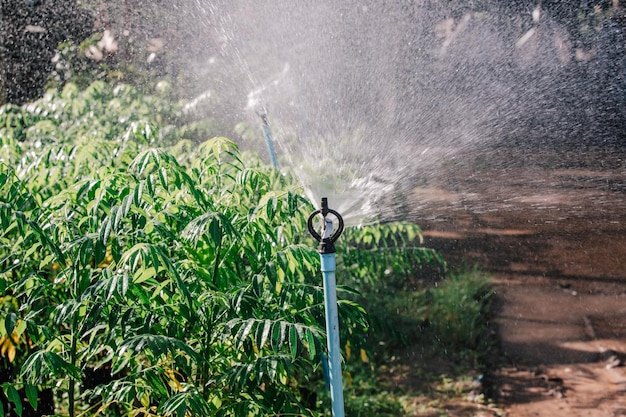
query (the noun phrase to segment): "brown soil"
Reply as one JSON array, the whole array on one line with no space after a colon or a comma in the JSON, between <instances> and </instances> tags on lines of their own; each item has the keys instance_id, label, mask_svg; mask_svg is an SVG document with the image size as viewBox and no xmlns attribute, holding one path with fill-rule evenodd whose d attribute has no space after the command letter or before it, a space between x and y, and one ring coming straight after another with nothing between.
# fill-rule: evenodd
<instances>
[{"instance_id":1,"label":"brown soil","mask_svg":"<svg viewBox=\"0 0 626 417\"><path fill-rule=\"evenodd\" d=\"M496 401L509 417L546 416L626 416L626 313L626 152L616 151L555 152L518 155L491 152L489 161L466 155L447 167L445 173L415 191L413 204L420 207L417 222L424 228L428 246L438 249L452 268L476 265L493 276L500 307L497 316L502 355L496 374Z\"/></svg>"}]
</instances>

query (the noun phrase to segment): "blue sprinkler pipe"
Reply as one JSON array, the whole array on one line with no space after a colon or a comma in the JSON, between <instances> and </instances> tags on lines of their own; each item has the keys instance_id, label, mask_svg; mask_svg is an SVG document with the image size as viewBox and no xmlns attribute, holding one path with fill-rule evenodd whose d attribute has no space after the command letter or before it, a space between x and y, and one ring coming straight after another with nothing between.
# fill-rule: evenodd
<instances>
[{"instance_id":1,"label":"blue sprinkler pipe","mask_svg":"<svg viewBox=\"0 0 626 417\"><path fill-rule=\"evenodd\" d=\"M339 332L335 273L336 269L336 260L334 243L343 232L344 224L341 215L328 207L327 198L322 198L321 209L312 213L307 222L309 231L320 244L319 249L323 279L326 320L327 341L328 349L328 371L332 410L332 417L344 417L344 405L342 381L341 360ZM324 221L322 236L313 229L313 218L318 214L322 214ZM337 218L339 224L337 230L333 233L333 223L329 214Z\"/></svg>"},{"instance_id":2,"label":"blue sprinkler pipe","mask_svg":"<svg viewBox=\"0 0 626 417\"><path fill-rule=\"evenodd\" d=\"M275 151L271 129L269 123L267 116L267 113L264 108L261 112L257 111L257 114L261 117L262 121L262 129L264 138L267 146L270 159L273 168L277 169L279 168L277 156Z\"/></svg>"}]
</instances>

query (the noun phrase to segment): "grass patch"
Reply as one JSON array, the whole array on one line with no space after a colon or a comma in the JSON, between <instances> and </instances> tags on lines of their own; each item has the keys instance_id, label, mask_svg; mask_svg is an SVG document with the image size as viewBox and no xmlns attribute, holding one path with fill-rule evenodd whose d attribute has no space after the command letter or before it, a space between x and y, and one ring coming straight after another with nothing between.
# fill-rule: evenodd
<instances>
[{"instance_id":1,"label":"grass patch","mask_svg":"<svg viewBox=\"0 0 626 417\"><path fill-rule=\"evenodd\" d=\"M491 370L497 363L497 339L493 323L493 309L494 293L487 275L476 269L452 273L428 288L415 289L395 287L393 291L381 284L381 288L372 287L368 293L364 293L366 306L374 324L370 337L372 349L366 362L360 357L347 361L345 369L349 377L345 395L347 410L350 406L350 415L419 416L473 415L480 410L487 415L501 415L500 411L490 404L489 393L485 388Z\"/></svg>"}]
</instances>

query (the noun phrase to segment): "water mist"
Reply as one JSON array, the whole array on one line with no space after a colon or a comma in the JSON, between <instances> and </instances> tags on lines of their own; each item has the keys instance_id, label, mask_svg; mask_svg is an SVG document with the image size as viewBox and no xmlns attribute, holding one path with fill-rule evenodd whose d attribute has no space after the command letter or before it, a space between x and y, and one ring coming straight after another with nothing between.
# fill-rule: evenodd
<instances>
[{"instance_id":1,"label":"water mist","mask_svg":"<svg viewBox=\"0 0 626 417\"><path fill-rule=\"evenodd\" d=\"M197 3L196 8L220 44L219 52L207 58L208 73L221 73L222 85L208 84L208 88L224 88L222 95L228 94L237 114L260 127L256 113L262 107L272 125L282 168L297 173L311 202L327 196L335 209L343 213L348 226L368 221L404 218L416 205L407 208L407 197L416 186L437 176L439 167L495 144L519 143L530 136L560 140L569 135L583 135L592 123L580 119L581 114L593 119L588 108L592 101L589 93L581 99L582 86L570 72L586 51L574 48L566 29L553 22L539 6L514 20L495 11L454 10L435 2L338 2L292 3L276 0L258 4L246 1Z\"/></svg>"}]
</instances>

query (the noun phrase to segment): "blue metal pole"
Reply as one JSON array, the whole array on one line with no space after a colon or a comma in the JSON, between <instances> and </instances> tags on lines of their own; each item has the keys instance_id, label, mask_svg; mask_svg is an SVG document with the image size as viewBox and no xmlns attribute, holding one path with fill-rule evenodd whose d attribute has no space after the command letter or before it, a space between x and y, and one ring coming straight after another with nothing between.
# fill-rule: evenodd
<instances>
[{"instance_id":1,"label":"blue metal pole","mask_svg":"<svg viewBox=\"0 0 626 417\"><path fill-rule=\"evenodd\" d=\"M327 198L322 198L322 208L312 213L307 222L308 228L313 237L321 243L319 249L321 264L321 270L323 277L323 282L326 322L328 353L328 371L332 410L332 417L344 417L344 404L342 380L340 343L338 317L338 310L335 273L336 269L336 260L334 243L342 233L344 225L341 215L335 211L328 208ZM323 217L324 226L322 236L313 229L313 218L321 213ZM333 222L329 215L336 217L339 223L338 229L333 233Z\"/></svg>"},{"instance_id":2,"label":"blue metal pole","mask_svg":"<svg viewBox=\"0 0 626 417\"><path fill-rule=\"evenodd\" d=\"M320 254L321 264L321 270L323 275L324 297L325 302L326 324L328 352L328 362L330 391L333 417L344 417L344 405L342 381L341 360L337 302L335 273L336 269L336 262L335 253L329 253L327 254Z\"/></svg>"}]
</instances>

